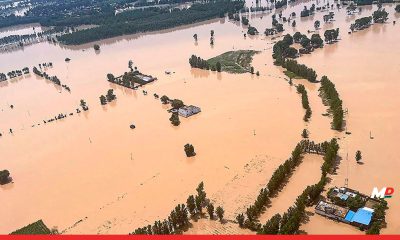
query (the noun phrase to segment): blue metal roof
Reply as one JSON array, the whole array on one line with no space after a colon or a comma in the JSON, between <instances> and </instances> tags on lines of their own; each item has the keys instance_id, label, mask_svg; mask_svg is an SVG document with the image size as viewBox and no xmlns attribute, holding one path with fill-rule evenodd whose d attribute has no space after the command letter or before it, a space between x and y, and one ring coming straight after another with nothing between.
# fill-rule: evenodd
<instances>
[{"instance_id":1,"label":"blue metal roof","mask_svg":"<svg viewBox=\"0 0 400 240\"><path fill-rule=\"evenodd\" d=\"M355 214L355 212L350 210L349 210L347 214L346 215L345 220L349 222L351 222L353 217Z\"/></svg>"},{"instance_id":2,"label":"blue metal roof","mask_svg":"<svg viewBox=\"0 0 400 240\"><path fill-rule=\"evenodd\" d=\"M370 224L373 212L369 211L371 210L368 210L361 208L357 210L357 211L354 215L351 220L351 222L354 222L359 223L364 225L368 225Z\"/></svg>"}]
</instances>

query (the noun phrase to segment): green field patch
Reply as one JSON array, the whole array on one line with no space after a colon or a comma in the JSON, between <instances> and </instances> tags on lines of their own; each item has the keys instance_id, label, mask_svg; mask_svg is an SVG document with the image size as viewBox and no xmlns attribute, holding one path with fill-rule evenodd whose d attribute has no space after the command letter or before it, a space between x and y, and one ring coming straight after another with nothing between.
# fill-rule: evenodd
<instances>
[{"instance_id":1,"label":"green field patch","mask_svg":"<svg viewBox=\"0 0 400 240\"><path fill-rule=\"evenodd\" d=\"M250 72L251 64L254 55L258 53L259 53L259 51L249 50L240 50L236 51L232 51L226 52L222 54L207 60L207 61L210 66L215 66L219 61L221 65L221 70L226 72L233 73L243 73Z\"/></svg>"},{"instance_id":2,"label":"green field patch","mask_svg":"<svg viewBox=\"0 0 400 240\"><path fill-rule=\"evenodd\" d=\"M22 228L11 233L13 235L33 235L31 234L42 235L51 234L51 233L50 229L46 226L42 220L37 220L39 221L30 224Z\"/></svg>"}]
</instances>

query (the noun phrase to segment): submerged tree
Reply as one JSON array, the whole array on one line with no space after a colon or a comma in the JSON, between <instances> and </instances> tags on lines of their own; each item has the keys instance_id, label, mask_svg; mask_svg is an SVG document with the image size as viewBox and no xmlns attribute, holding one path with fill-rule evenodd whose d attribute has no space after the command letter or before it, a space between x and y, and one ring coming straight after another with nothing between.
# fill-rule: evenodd
<instances>
[{"instance_id":1,"label":"submerged tree","mask_svg":"<svg viewBox=\"0 0 400 240\"><path fill-rule=\"evenodd\" d=\"M220 206L219 205L216 209L216 213L221 222L222 222L224 215L224 209Z\"/></svg>"},{"instance_id":2,"label":"submerged tree","mask_svg":"<svg viewBox=\"0 0 400 240\"><path fill-rule=\"evenodd\" d=\"M236 216L236 220L237 220L240 227L243 227L244 226L245 218L243 214L241 214L243 213L239 214Z\"/></svg>"},{"instance_id":3,"label":"submerged tree","mask_svg":"<svg viewBox=\"0 0 400 240\"><path fill-rule=\"evenodd\" d=\"M178 113L174 112L169 119L172 125L177 126L181 125L180 124L180 122L179 118Z\"/></svg>"},{"instance_id":4,"label":"submerged tree","mask_svg":"<svg viewBox=\"0 0 400 240\"><path fill-rule=\"evenodd\" d=\"M84 111L87 111L89 109L86 102L84 101L86 100L81 99L80 101L80 105Z\"/></svg>"},{"instance_id":5,"label":"submerged tree","mask_svg":"<svg viewBox=\"0 0 400 240\"><path fill-rule=\"evenodd\" d=\"M387 21L388 17L388 12L384 9L379 9L375 11L372 16L375 23L383 23Z\"/></svg>"},{"instance_id":6,"label":"submerged tree","mask_svg":"<svg viewBox=\"0 0 400 240\"><path fill-rule=\"evenodd\" d=\"M189 144L187 144L184 146L184 150L185 152L187 157L191 157L196 155L193 145Z\"/></svg>"},{"instance_id":7,"label":"submerged tree","mask_svg":"<svg viewBox=\"0 0 400 240\"><path fill-rule=\"evenodd\" d=\"M303 130L302 134L301 134L303 138L308 138L309 134L308 136L308 132L307 129L303 129Z\"/></svg>"},{"instance_id":8,"label":"submerged tree","mask_svg":"<svg viewBox=\"0 0 400 240\"><path fill-rule=\"evenodd\" d=\"M105 96L103 95L100 96L100 101L101 105L103 105L107 104L107 100Z\"/></svg>"},{"instance_id":9,"label":"submerged tree","mask_svg":"<svg viewBox=\"0 0 400 240\"><path fill-rule=\"evenodd\" d=\"M355 158L357 162L357 163L361 161L362 157L361 151L359 149L356 153Z\"/></svg>"},{"instance_id":10,"label":"submerged tree","mask_svg":"<svg viewBox=\"0 0 400 240\"><path fill-rule=\"evenodd\" d=\"M163 104L169 104L167 103L171 100L165 95L163 95L160 99Z\"/></svg>"},{"instance_id":11,"label":"submerged tree","mask_svg":"<svg viewBox=\"0 0 400 240\"><path fill-rule=\"evenodd\" d=\"M107 92L106 97L108 102L110 102L116 99L116 95L113 93L113 89L109 89Z\"/></svg>"},{"instance_id":12,"label":"submerged tree","mask_svg":"<svg viewBox=\"0 0 400 240\"><path fill-rule=\"evenodd\" d=\"M10 172L7 170L3 170L1 171L0 172L0 183L1 185L9 183L11 180L10 176Z\"/></svg>"},{"instance_id":13,"label":"submerged tree","mask_svg":"<svg viewBox=\"0 0 400 240\"><path fill-rule=\"evenodd\" d=\"M196 42L198 39L198 35L196 34L194 34L193 37Z\"/></svg>"},{"instance_id":14,"label":"submerged tree","mask_svg":"<svg viewBox=\"0 0 400 240\"><path fill-rule=\"evenodd\" d=\"M184 105L183 101L178 99L174 99L171 104L173 108L178 109L184 106Z\"/></svg>"},{"instance_id":15,"label":"submerged tree","mask_svg":"<svg viewBox=\"0 0 400 240\"><path fill-rule=\"evenodd\" d=\"M95 52L96 51L100 50L100 46L98 44L94 44L93 49L94 47Z\"/></svg>"},{"instance_id":16,"label":"submerged tree","mask_svg":"<svg viewBox=\"0 0 400 240\"><path fill-rule=\"evenodd\" d=\"M214 217L214 205L211 203L210 202L207 206L207 211L210 217L210 219L213 219Z\"/></svg>"},{"instance_id":17,"label":"submerged tree","mask_svg":"<svg viewBox=\"0 0 400 240\"><path fill-rule=\"evenodd\" d=\"M113 74L109 73L108 72L107 77L108 81L113 82L114 82L115 78Z\"/></svg>"},{"instance_id":18,"label":"submerged tree","mask_svg":"<svg viewBox=\"0 0 400 240\"><path fill-rule=\"evenodd\" d=\"M314 27L316 30L319 29L320 25L320 21L318 20L317 19L314 23Z\"/></svg>"}]
</instances>

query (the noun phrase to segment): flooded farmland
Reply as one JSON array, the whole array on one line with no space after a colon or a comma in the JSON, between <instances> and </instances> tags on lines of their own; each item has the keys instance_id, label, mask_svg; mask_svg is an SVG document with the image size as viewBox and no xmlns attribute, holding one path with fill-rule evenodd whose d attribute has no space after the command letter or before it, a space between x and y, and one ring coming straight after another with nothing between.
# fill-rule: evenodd
<instances>
[{"instance_id":1,"label":"flooded farmland","mask_svg":"<svg viewBox=\"0 0 400 240\"><path fill-rule=\"evenodd\" d=\"M321 115L327 111L318 95L319 83L313 84L298 79L293 82L306 84L313 115L309 123L303 121L304 111L295 87L288 84L281 68L274 66L271 55L274 40L263 35L243 37L246 27L225 18L154 33L120 37L97 42L102 49L98 52L93 51L93 44L70 47L44 42L0 55L0 73L35 66L44 62L53 62L53 67L46 72L57 77L71 88L70 93L33 74L0 83L0 133L0 166L9 169L14 183L0 186L0 213L11 218L0 224L0 233L8 233L41 218L50 227L56 226L60 232L71 234L127 234L135 229L166 217L176 204L185 202L188 195L193 194L199 182L204 181L206 192L211 201L224 206L227 220L232 220L254 201L260 188L264 187L275 169L289 157L292 150L301 139L301 131L306 127L310 132L310 138L318 142L335 137L339 138L341 162L337 174L332 176L331 186L343 186L346 177L351 187L369 195L373 187L393 186L396 190L400 178L394 170L398 167L400 154L396 151L396 137L400 134L397 92L400 88L398 78L400 71L400 48L392 47L400 42L400 25L391 23L400 17L394 13L394 4L384 4L390 16L388 23L374 25L368 29L348 35L349 24L358 16L347 16L345 9L334 9L336 22L321 25L320 35L325 29L340 28L340 41L301 57L297 60L315 69L320 77L326 75L334 82L348 112L345 129L352 135L330 130L330 118ZM253 58L253 66L261 75L219 73L191 68L188 61L192 53L207 59L231 50L250 49L262 51ZM320 176L320 158L299 166L292 177L297 182L290 182L271 203L271 214L286 210L305 186L317 182ZM109 72L117 76L128 71L128 60L142 72L157 77L156 81L136 90L127 89L108 82L106 76ZM199 106L203 112L189 118L181 118L181 124L177 127L170 125L168 107L153 97L154 93L180 99L185 103ZM320 233L321 228L335 227L335 233L363 233L345 224L334 224L329 220L315 214L300 228L309 234ZM387 226L382 233L400 233L400 224L397 216L400 206L395 197L388 200ZM318 12L313 17L297 18L297 28L285 25L286 33L313 31L313 21L322 19L323 12ZM250 24L262 32L271 26L271 13L251 14ZM205 220L199 220L188 233L215 233ZM118 99L104 106L100 105L99 97L112 88ZM306 5L310 6L312 2L301 2L283 11L283 15L298 12ZM236 225L227 229L212 223L222 233L248 233ZM183 147L187 142L194 145L197 155L192 158L186 158ZM85 100L90 108L87 112L75 113L81 99ZM364 165L357 164L354 159L355 150L362 150ZM64 119L44 124L43 120L52 118L60 113L68 114ZM361 16L369 16L376 7L362 7ZM215 30L215 45L209 46L210 30ZM310 176L296 178L309 168ZM199 39L196 44L192 36L196 33ZM263 223L271 216L267 210ZM133 130L129 128L132 123L137 127ZM150 93L144 96L142 89Z\"/></svg>"}]
</instances>

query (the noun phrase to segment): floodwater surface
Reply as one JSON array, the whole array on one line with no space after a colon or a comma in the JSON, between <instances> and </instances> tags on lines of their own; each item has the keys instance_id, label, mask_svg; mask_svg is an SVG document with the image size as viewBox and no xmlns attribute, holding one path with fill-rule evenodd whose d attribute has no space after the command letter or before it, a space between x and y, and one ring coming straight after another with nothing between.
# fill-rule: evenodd
<instances>
[{"instance_id":1,"label":"floodwater surface","mask_svg":"<svg viewBox=\"0 0 400 240\"><path fill-rule=\"evenodd\" d=\"M319 76L326 75L334 82L349 113L346 118L349 135L331 130L329 125L330 119L321 115L327 111L318 96L319 85L295 80L306 85L313 114L310 123L304 123L300 95L286 81L281 69L272 64L273 39L264 36L244 37L246 26L221 19L160 32L116 38L98 42L102 50L95 52L90 44L77 47L66 47L43 42L12 52L0 54L0 73L53 61L54 67L48 70L48 74L58 76L62 83L71 87L71 94L34 74L0 83L0 133L0 168L10 170L14 182L0 187L0 211L8 220L0 224L0 233L8 233L39 219L65 233L113 233L126 234L137 228L165 218L177 203L185 203L188 196L194 193L199 182L204 181L207 194L211 201L225 208L227 219L232 220L255 200L260 188L265 186L276 167L287 159L298 141L304 128L309 129L311 139L321 141L340 136L340 154L343 160L349 154L348 161L342 161L331 185L342 186L347 176L351 187L367 194L375 187L396 186L400 179L394 170L399 166L399 155L395 146L399 130L398 96L400 63L398 59L400 49L394 47L400 40L399 25L392 25L391 21L398 18L390 4L384 6L390 14L388 23L374 26L366 30L348 35L347 30L354 17L348 17L344 9L334 9L336 22L321 25L321 35L325 29L341 27L341 40L298 60L315 69ZM206 59L234 49L252 49L262 51L254 57L253 66L261 75L220 73L190 68L188 60L193 53ZM119 75L127 71L129 59L143 73L156 76L158 80L136 91L123 88L106 81L107 72ZM199 106L203 112L187 119L181 118L181 126L173 127L169 121L168 107L153 97L154 93L180 99L185 103ZM400 233L400 225L396 214L400 208L395 196L389 202L386 233ZM296 18L297 28L285 25L286 33L311 30L315 20L322 20L323 11L308 18ZM308 233L320 233L321 229L330 228L333 223L317 216L301 227ZM262 32L271 26L271 13L250 15L250 23ZM318 180L320 172L316 169L310 178L299 178L298 182L287 184L290 191L292 184L302 189ZM101 107L99 99L112 87L118 98L113 102ZM186 158L183 147L187 143L192 143L197 154L194 158ZM304 4L311 6L312 2L305 2L283 10L284 16L296 10L298 16ZM61 113L68 114L72 112L73 116L50 123L42 122ZM75 114L81 98L88 102L89 111ZM339 223L335 233L354 233L354 228ZM354 155L357 149L362 150L364 165L355 164ZM193 232L209 231L210 227L201 225L201 219ZM376 7L364 7L360 16L370 15ZM210 30L215 30L215 46L209 46ZM298 195L283 189L281 198ZM291 205L283 202L277 213ZM192 36L196 32L199 39L196 44ZM229 225L226 233L236 233ZM219 222L213 222L217 229L221 229ZM135 124L136 129L130 130L130 124ZM165 74L166 70L173 72L170 76ZM72 60L68 63L63 60L67 57ZM142 90L146 90L149 95L143 95Z\"/></svg>"}]
</instances>

